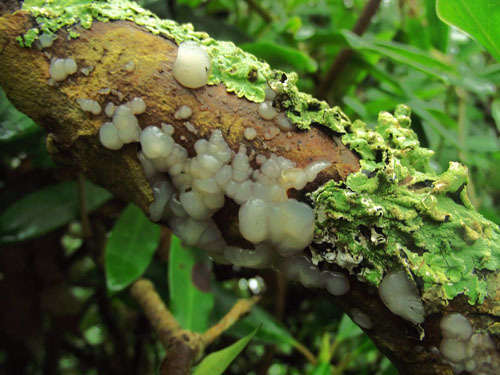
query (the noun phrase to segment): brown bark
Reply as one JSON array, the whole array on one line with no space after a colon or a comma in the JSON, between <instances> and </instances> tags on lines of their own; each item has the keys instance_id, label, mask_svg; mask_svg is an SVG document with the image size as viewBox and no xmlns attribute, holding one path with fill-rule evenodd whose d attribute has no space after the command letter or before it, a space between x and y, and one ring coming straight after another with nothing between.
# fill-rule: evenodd
<instances>
[{"instance_id":1,"label":"brown bark","mask_svg":"<svg viewBox=\"0 0 500 375\"><path fill-rule=\"evenodd\" d=\"M207 138L213 129L220 129L231 148L236 151L241 143L254 150L267 156L272 152L285 156L301 166L317 160L326 160L333 164L304 190L308 191L328 179L342 179L359 168L357 156L343 145L340 140L323 129L315 128L308 132L295 132L290 139L284 133L268 141L262 141L267 123L258 116L256 104L226 92L224 85L208 86L194 90L184 88L176 82L171 73L177 46L170 41L151 34L129 22L94 23L91 30L79 30L82 36L69 42L64 31L58 33L59 37L48 51L55 57L73 57L80 68L90 66L95 68L88 77L79 71L55 87L48 86L50 59L35 48L21 48L15 38L32 26L32 20L26 13L20 12L14 15L7 13L0 17L0 82L12 103L47 130L47 148L57 161L83 171L90 179L107 188L119 198L136 204L146 212L154 196L136 157L137 145L129 144L119 151L108 150L101 146L97 135L99 127L108 119L104 114L94 116L81 111L75 99L80 97L94 99L103 104L109 101L119 104L136 96L144 99L147 104L146 112L138 117L141 126L171 122L176 129L174 138L193 155L193 144L200 137ZM427 350L416 351L417 345L427 348L440 345L439 320L443 312L427 316L424 325L426 336L423 342L419 342L414 327L389 311L381 302L376 289L349 277L351 284L351 291L343 297L326 296L348 313L355 307L367 312L375 323L373 329L366 331L379 348L393 361L403 375L452 374L451 369ZM229 243L243 242L238 233L236 205L228 203L215 217ZM173 114L183 103L195 109L191 122L197 127L198 135L191 134L180 121L174 119ZM445 310L467 312L474 316L488 310L487 305L469 306L464 298L456 298ZM250 143L242 136L245 126L253 126L260 136ZM115 95L98 94L98 90L106 88L119 91L123 96L123 101ZM127 72L122 67L130 61L134 61L136 66L134 72Z\"/></svg>"}]
</instances>

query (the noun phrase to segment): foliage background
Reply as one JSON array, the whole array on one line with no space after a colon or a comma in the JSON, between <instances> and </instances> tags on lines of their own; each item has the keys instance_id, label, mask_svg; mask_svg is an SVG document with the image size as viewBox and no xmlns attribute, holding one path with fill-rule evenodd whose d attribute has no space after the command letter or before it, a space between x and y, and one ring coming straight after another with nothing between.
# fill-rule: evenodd
<instances>
[{"instance_id":1,"label":"foliage background","mask_svg":"<svg viewBox=\"0 0 500 375\"><path fill-rule=\"evenodd\" d=\"M351 321L322 297L286 281L271 270L256 272L212 264L202 252L188 253L177 240L170 241L169 231L149 223L138 210L114 199L105 191L87 182L73 171L54 165L44 149L44 135L31 121L13 108L2 93L0 97L0 298L4 307L0 313L0 374L151 374L158 366L163 353L147 322L124 288L145 271L184 327L202 331L228 310L235 299L264 293L260 307L215 344L213 351L222 348L262 324L253 341L231 365L227 374L377 374L397 374L396 370ZM500 175L496 169L499 162L500 102L497 98L497 88L500 81L500 65L473 39L437 19L434 0L383 0L366 32L360 37L351 32L367 1L363 0L141 0L141 4L164 17L192 23L215 38L230 40L281 69L298 71L300 88L343 108L350 117L374 124L380 111L392 111L398 102L411 105L413 126L423 144L435 151L433 166L438 172L445 170L450 160L457 160L469 165L471 202L488 218L500 224ZM189 270L202 263L213 291L202 293L194 287ZM325 78L336 56L347 46L354 50L347 63L330 81ZM320 364L316 368L297 352L303 345L318 356ZM89 222L79 213L84 205L91 212Z\"/></svg>"}]
</instances>

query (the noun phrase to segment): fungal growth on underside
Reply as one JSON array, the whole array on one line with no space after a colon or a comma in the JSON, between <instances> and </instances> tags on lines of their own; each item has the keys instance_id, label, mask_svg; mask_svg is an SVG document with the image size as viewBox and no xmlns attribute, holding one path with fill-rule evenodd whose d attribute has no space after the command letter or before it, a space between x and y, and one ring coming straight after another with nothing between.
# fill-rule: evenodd
<instances>
[{"instance_id":1,"label":"fungal growth on underside","mask_svg":"<svg viewBox=\"0 0 500 375\"><path fill-rule=\"evenodd\" d=\"M461 374L465 372L474 375L497 375L500 368L500 353L491 337L486 333L474 332L473 328L468 319L460 313L452 313L444 316L440 321L440 326L442 338L439 349L443 360L452 367L454 374Z\"/></svg>"}]
</instances>

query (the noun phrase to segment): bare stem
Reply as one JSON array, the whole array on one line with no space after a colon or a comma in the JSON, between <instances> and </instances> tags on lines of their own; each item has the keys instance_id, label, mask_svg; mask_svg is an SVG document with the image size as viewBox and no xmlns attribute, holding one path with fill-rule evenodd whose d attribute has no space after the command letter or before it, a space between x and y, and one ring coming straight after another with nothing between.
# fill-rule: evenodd
<instances>
[{"instance_id":1,"label":"bare stem","mask_svg":"<svg viewBox=\"0 0 500 375\"><path fill-rule=\"evenodd\" d=\"M155 290L153 284L148 279L139 279L130 287L131 294L141 307L149 321L158 335L161 342L166 349L171 345L171 341L174 336L181 331L181 326L176 322L175 318L167 308Z\"/></svg>"},{"instance_id":2,"label":"bare stem","mask_svg":"<svg viewBox=\"0 0 500 375\"><path fill-rule=\"evenodd\" d=\"M242 299L238 300L228 313L215 325L208 329L202 336L202 340L205 346L207 346L211 343L225 331L230 327L244 315L248 313L251 309L260 299L257 295L249 299Z\"/></svg>"}]
</instances>

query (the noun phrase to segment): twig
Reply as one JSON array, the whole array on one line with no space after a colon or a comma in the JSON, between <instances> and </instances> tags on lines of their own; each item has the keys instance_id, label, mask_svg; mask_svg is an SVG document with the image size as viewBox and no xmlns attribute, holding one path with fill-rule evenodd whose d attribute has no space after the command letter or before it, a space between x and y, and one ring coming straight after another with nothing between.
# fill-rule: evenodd
<instances>
[{"instance_id":1,"label":"twig","mask_svg":"<svg viewBox=\"0 0 500 375\"><path fill-rule=\"evenodd\" d=\"M158 335L161 342L165 348L170 347L172 338L182 330L172 314L167 308L155 290L153 284L148 279L139 279L130 287L131 294L141 307L149 321Z\"/></svg>"},{"instance_id":2,"label":"twig","mask_svg":"<svg viewBox=\"0 0 500 375\"><path fill-rule=\"evenodd\" d=\"M86 238L91 237L92 233L90 224L88 216L86 201L85 180L83 173L79 172L78 175L78 191L79 207L82 226L83 237Z\"/></svg>"},{"instance_id":3,"label":"twig","mask_svg":"<svg viewBox=\"0 0 500 375\"><path fill-rule=\"evenodd\" d=\"M330 88L333 84L335 80L340 74L353 54L353 50L349 48L344 48L339 53L328 70L325 77L319 87L317 95L320 99L325 99ZM370 0L365 6L357 22L352 30L353 33L360 36L365 32L370 24L372 18L376 13L382 0Z\"/></svg>"},{"instance_id":4,"label":"twig","mask_svg":"<svg viewBox=\"0 0 500 375\"><path fill-rule=\"evenodd\" d=\"M228 313L215 325L208 329L202 336L202 340L205 346L209 345L211 343L244 315L248 313L255 304L260 300L260 296L255 296L249 299L242 299L238 300Z\"/></svg>"}]
</instances>

